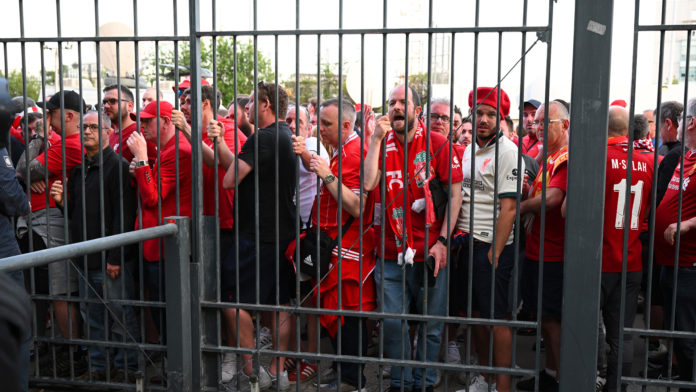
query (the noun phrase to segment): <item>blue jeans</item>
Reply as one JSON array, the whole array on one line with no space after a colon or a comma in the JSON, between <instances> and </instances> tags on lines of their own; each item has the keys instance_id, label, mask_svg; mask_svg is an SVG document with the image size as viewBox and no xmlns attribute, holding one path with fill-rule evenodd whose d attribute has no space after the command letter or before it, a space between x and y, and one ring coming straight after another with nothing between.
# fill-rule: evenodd
<instances>
[{"instance_id":1,"label":"blue jeans","mask_svg":"<svg viewBox=\"0 0 696 392\"><path fill-rule=\"evenodd\" d=\"M97 298L97 294L103 299L105 303L88 303L88 321L91 340L101 341L110 340L121 342L135 343L138 335L138 327L133 307L110 303L109 299L134 299L134 284L132 274L132 266L126 262L118 278L112 279L100 270L87 272L86 276L91 287L87 287L84 280L80 279L80 295L89 298ZM111 366L123 370L127 366L130 372L137 369L137 351L130 349L110 349ZM106 371L106 347L100 346L90 346L89 353L93 371Z\"/></svg>"},{"instance_id":2,"label":"blue jeans","mask_svg":"<svg viewBox=\"0 0 696 392\"><path fill-rule=\"evenodd\" d=\"M384 296L380 299L383 312L408 314L412 308L419 314L423 314L424 291L424 268L423 263L415 263L411 266L404 267L397 265L396 260L384 260L384 271L378 259L375 270L375 277L377 284L377 292L381 294L381 282L384 275ZM408 323L397 319L391 319L385 318L383 328L385 358L411 360L411 343L408 333ZM437 362L440 348L443 322L421 323L418 333L418 344L415 361ZM391 366L391 385L400 387L402 376L405 389L415 389L421 387L424 382L426 387L435 384L437 377L437 370L431 369ZM446 289L448 268L439 272L434 286L428 288L427 315L445 316L446 311ZM402 293L402 276L405 276L405 287Z\"/></svg>"},{"instance_id":3,"label":"blue jeans","mask_svg":"<svg viewBox=\"0 0 696 392\"><path fill-rule=\"evenodd\" d=\"M676 305L675 309L671 310L674 281L674 267L662 266L660 282L664 298L664 325L665 329L670 328L671 322L672 312L674 312L675 320L675 330L692 332L696 330L696 267L682 267L678 268L676 299ZM679 370L679 378L682 380L692 380L695 342L695 339L675 339L675 349Z\"/></svg>"}]
</instances>

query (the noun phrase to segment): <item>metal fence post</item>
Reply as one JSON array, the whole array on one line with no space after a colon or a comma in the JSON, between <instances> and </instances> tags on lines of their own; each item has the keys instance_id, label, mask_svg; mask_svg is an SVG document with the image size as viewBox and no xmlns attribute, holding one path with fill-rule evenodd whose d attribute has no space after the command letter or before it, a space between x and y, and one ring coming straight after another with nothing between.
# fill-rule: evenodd
<instances>
[{"instance_id":1,"label":"metal fence post","mask_svg":"<svg viewBox=\"0 0 696 392\"><path fill-rule=\"evenodd\" d=\"M178 232L176 236L165 237L164 246L166 264L165 273L167 354L168 372L168 390L177 392L182 391L192 391L192 363L191 318L189 314L191 308L190 279L189 275L191 242L190 233L190 219L186 217L167 217L164 222L177 224Z\"/></svg>"},{"instance_id":2,"label":"metal fence post","mask_svg":"<svg viewBox=\"0 0 696 392\"><path fill-rule=\"evenodd\" d=\"M571 111L567 197L567 209L562 332L561 341L560 390L564 392L594 390L596 381L597 349L603 226L603 211L605 187L606 153L607 126L612 34L613 1L599 0L590 0L576 3L575 16Z\"/></svg>"}]
</instances>

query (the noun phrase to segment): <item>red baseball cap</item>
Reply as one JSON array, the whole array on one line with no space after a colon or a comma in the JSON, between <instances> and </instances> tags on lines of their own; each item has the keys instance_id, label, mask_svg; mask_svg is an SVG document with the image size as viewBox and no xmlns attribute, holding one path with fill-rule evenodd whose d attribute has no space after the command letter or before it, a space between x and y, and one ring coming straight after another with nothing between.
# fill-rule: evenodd
<instances>
[{"instance_id":1,"label":"red baseball cap","mask_svg":"<svg viewBox=\"0 0 696 392\"><path fill-rule=\"evenodd\" d=\"M190 80L190 76L189 74L178 86L179 90L184 90L190 88L191 84ZM210 85L208 81L204 78L201 78L201 86L208 86ZM172 88L176 94L176 91L177 93L175 85Z\"/></svg>"},{"instance_id":2,"label":"red baseball cap","mask_svg":"<svg viewBox=\"0 0 696 392\"><path fill-rule=\"evenodd\" d=\"M155 118L157 115L157 101L151 101L140 113L140 118L143 119ZM171 119L172 115L172 111L173 107L169 102L165 101L160 101L160 105L159 107L160 113L160 117L166 117ZM132 120L136 121L136 113L131 113L130 116Z\"/></svg>"},{"instance_id":3,"label":"red baseball cap","mask_svg":"<svg viewBox=\"0 0 696 392\"><path fill-rule=\"evenodd\" d=\"M497 107L497 89L489 87L477 87L477 100L476 105L484 104L493 107ZM510 109L510 100L507 94L504 90L500 89L500 114L503 118L509 115ZM471 90L468 97L468 103L470 108L474 108L473 103L473 90Z\"/></svg>"}]
</instances>

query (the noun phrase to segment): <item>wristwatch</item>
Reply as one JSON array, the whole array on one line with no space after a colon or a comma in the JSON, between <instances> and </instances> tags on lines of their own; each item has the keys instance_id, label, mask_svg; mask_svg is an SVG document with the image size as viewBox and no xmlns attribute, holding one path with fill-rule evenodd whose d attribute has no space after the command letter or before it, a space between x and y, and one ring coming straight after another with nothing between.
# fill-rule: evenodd
<instances>
[{"instance_id":1,"label":"wristwatch","mask_svg":"<svg viewBox=\"0 0 696 392\"><path fill-rule=\"evenodd\" d=\"M333 182L336 178L333 174L329 174L322 180L327 184L329 184Z\"/></svg>"},{"instance_id":2,"label":"wristwatch","mask_svg":"<svg viewBox=\"0 0 696 392\"><path fill-rule=\"evenodd\" d=\"M448 242L447 238L443 236L439 236L437 239L437 241L441 243L447 248Z\"/></svg>"},{"instance_id":3,"label":"wristwatch","mask_svg":"<svg viewBox=\"0 0 696 392\"><path fill-rule=\"evenodd\" d=\"M135 168L138 168L143 167L148 165L148 161L146 160L141 160L136 162Z\"/></svg>"}]
</instances>

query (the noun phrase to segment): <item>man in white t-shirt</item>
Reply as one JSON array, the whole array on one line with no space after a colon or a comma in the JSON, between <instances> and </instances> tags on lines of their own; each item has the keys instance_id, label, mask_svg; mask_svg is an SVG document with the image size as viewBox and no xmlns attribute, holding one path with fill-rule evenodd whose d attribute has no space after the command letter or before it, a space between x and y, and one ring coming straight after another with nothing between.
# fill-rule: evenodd
<instances>
[{"instance_id":1,"label":"man in white t-shirt","mask_svg":"<svg viewBox=\"0 0 696 392\"><path fill-rule=\"evenodd\" d=\"M296 116L297 108L290 105L285 121L295 135L297 127L299 127L299 135L305 138L306 149L310 152L318 155L329 164L329 157L327 152L317 138L312 136L309 132L308 126L309 122L309 115L307 109L302 106L299 107L300 115L298 121ZM300 189L299 187L300 201L300 214L302 224L306 224L312 209L317 190L317 178L315 173L306 170L303 165L300 165L299 175Z\"/></svg>"},{"instance_id":2,"label":"man in white t-shirt","mask_svg":"<svg viewBox=\"0 0 696 392\"><path fill-rule=\"evenodd\" d=\"M515 219L518 181L524 170L524 162L517 168L518 147L500 131L499 125L509 113L510 101L506 93L501 89L499 102L497 90L489 87L478 87L475 102L473 102L473 89L469 95L469 104L475 114L475 127L474 140L465 150L462 161L463 180L462 185L463 197L457 228L473 236L473 242L467 241L464 246L473 245L473 255L472 304L475 317L493 319L508 319L510 310L508 292L514 262L513 227ZM494 365L498 367L510 367L511 361L512 333L508 326L493 326ZM490 391L510 392L510 375L499 374L494 377L482 373L471 381L470 391L489 391L488 382L493 382ZM474 326L474 338L481 365L489 366L493 358L489 358L489 326ZM459 263L468 263L469 251L463 251ZM495 289L491 291L491 273L495 273ZM493 303L493 314L491 314L491 303ZM472 163L475 169L472 176Z\"/></svg>"}]
</instances>

